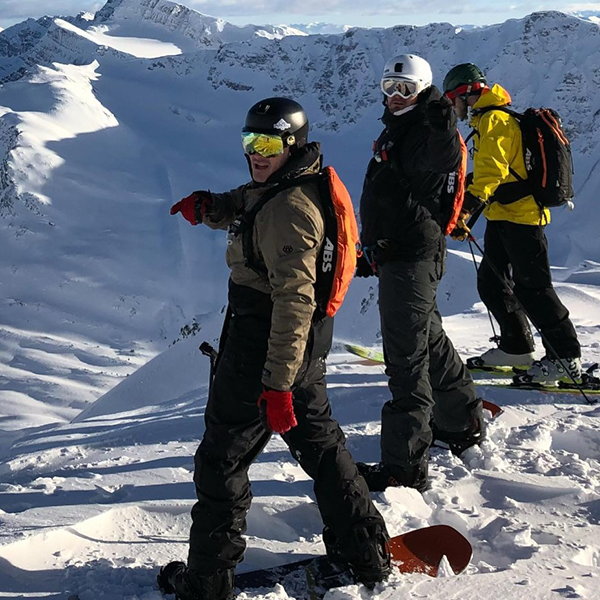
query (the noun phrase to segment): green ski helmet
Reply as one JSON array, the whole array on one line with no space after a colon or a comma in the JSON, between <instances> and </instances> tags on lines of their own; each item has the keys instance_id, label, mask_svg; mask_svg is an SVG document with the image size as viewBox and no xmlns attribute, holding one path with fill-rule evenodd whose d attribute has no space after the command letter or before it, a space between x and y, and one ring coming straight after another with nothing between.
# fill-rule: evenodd
<instances>
[{"instance_id":1,"label":"green ski helmet","mask_svg":"<svg viewBox=\"0 0 600 600\"><path fill-rule=\"evenodd\" d=\"M446 75L443 82L443 90L446 95L452 94L453 91L455 96L468 95L469 93L478 91L485 87L487 83L485 76L479 67L472 63L465 63L454 66ZM459 88L466 88L463 90Z\"/></svg>"}]
</instances>

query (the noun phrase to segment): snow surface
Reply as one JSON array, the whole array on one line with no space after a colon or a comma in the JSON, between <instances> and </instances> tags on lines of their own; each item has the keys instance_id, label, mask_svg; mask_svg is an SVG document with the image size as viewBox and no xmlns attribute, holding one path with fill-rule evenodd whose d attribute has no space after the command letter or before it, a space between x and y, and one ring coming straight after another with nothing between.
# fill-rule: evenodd
<instances>
[{"instance_id":1,"label":"snow surface","mask_svg":"<svg viewBox=\"0 0 600 600\"><path fill-rule=\"evenodd\" d=\"M168 214L169 205L196 188L226 190L249 178L238 138L245 111L254 101L271 94L291 94L305 105L325 154L357 198L381 111L377 80L386 56L411 50L428 57L439 80L449 65L474 59L513 93L517 107L548 103L563 115L573 141L577 206L575 212L555 211L548 230L557 291L570 310L581 339L585 364L600 361L600 249L597 214L600 62L599 29L595 23L556 13L541 13L493 27L459 31L449 24L350 31L342 35L298 36L290 29L238 28L164 0L112 0L94 17L30 20L0 32L0 528L0 598L65 598L77 592L82 600L160 600L154 581L158 565L185 557L194 494L192 457L202 435L209 363L197 350L201 340L217 343L226 297L225 235L192 226ZM454 577L397 576L371 593L355 585L330 592L326 600L373 597L382 599L599 598L600 554L600 409L576 395L548 395L490 387L490 380L479 379L481 395L504 406L505 413L489 425L488 441L458 459L442 449L431 452L431 489L422 496L409 489L392 489L373 497L394 534L430 524L447 523L462 531L474 545L474 558L466 574ZM251 471L255 501L249 515L248 551L240 571L269 566L322 552L321 525L310 482L276 435ZM377 461L380 410L388 395L383 367L365 364L343 351L343 342L379 344L376 280L355 280L335 325L336 344L327 364L332 407L348 438L348 447L358 460ZM490 324L475 289L475 275L469 248L453 243L438 300L450 336L464 358L489 348ZM281 600L289 597L281 587L244 593L242 599Z\"/></svg>"}]
</instances>

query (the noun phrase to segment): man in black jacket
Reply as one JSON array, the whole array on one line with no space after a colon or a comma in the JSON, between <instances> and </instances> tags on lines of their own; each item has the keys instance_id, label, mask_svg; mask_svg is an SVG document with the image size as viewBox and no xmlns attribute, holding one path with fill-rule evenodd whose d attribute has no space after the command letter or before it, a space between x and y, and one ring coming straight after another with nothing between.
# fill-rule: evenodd
<instances>
[{"instance_id":1,"label":"man in black jacket","mask_svg":"<svg viewBox=\"0 0 600 600\"><path fill-rule=\"evenodd\" d=\"M382 411L381 462L374 465L358 465L373 492L394 484L412 487L422 491L427 488L428 452L433 439L445 441L456 455L480 441L484 435L481 402L476 396L472 379L443 329L436 298L437 288L444 271L446 251L440 196L447 174L455 170L462 156L455 114L450 102L433 86L431 68L425 59L410 54L396 56L386 64L381 82L385 108L382 120L385 127L374 147L374 156L368 165L360 207L364 256L357 272L358 277L376 274L379 278L379 303L384 354L392 399L385 404Z\"/></svg>"}]
</instances>

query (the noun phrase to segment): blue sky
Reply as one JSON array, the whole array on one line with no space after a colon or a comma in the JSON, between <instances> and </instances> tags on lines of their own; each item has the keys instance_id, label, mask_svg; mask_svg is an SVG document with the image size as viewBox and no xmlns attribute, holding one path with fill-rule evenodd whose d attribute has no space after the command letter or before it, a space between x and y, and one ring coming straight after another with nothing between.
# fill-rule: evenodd
<instances>
[{"instance_id":1,"label":"blue sky","mask_svg":"<svg viewBox=\"0 0 600 600\"><path fill-rule=\"evenodd\" d=\"M388 27L397 24L408 24L421 25L431 22L448 21L455 24L474 24L479 25L497 23L513 18L519 18L537 10L562 10L567 11L590 10L600 12L600 2L583 2L553 1L547 2L521 1L492 3L487 0L468 0L452 2L444 0L333 0L182 0L180 3L212 16L219 17L239 25L249 23L264 24L307 23L316 21L357 26L371 26ZM81 11L95 11L105 3L101 0L53 0L52 4L46 0L0 0L0 26L5 27L30 17L37 18L46 14L57 15L75 15Z\"/></svg>"}]
</instances>

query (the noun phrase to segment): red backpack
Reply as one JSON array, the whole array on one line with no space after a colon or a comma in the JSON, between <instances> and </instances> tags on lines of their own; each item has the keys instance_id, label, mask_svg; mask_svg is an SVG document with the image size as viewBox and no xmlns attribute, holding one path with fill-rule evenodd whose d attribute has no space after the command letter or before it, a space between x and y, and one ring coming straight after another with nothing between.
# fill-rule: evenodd
<instances>
[{"instance_id":1,"label":"red backpack","mask_svg":"<svg viewBox=\"0 0 600 600\"><path fill-rule=\"evenodd\" d=\"M455 228L462 209L466 185L466 181L468 154L467 146L459 131L458 133L461 150L461 160L458 168L454 171L447 174L440 198L441 217L442 215L441 226L444 234L449 235Z\"/></svg>"},{"instance_id":2,"label":"red backpack","mask_svg":"<svg viewBox=\"0 0 600 600\"><path fill-rule=\"evenodd\" d=\"M317 265L317 275L316 298L318 309L327 316L333 316L341 306L356 269L357 257L361 254L360 241L354 209L349 192L337 174L333 167L329 166L323 169L321 176L321 190L320 196L325 216L325 238L322 250Z\"/></svg>"},{"instance_id":3,"label":"red backpack","mask_svg":"<svg viewBox=\"0 0 600 600\"><path fill-rule=\"evenodd\" d=\"M327 166L320 173L313 175L306 175L270 188L252 208L235 225L234 235L241 234L245 264L261 274L265 273L264 265L257 265L254 257L252 237L253 226L256 216L265 204L283 190L292 187L300 187L310 182L317 182L319 187L319 198L324 217L325 231L324 241L317 262L315 293L316 309L314 319L319 320L327 316L332 317L341 306L355 271L357 259L361 252L359 234L352 201L348 191L332 166Z\"/></svg>"}]
</instances>

